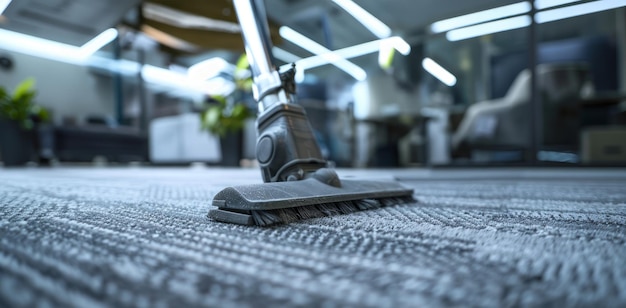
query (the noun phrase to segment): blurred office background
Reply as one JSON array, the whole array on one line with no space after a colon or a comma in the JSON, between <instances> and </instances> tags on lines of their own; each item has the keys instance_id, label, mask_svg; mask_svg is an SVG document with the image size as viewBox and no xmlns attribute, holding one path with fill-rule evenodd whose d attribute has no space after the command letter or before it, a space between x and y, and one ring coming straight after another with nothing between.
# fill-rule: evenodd
<instances>
[{"instance_id":1,"label":"blurred office background","mask_svg":"<svg viewBox=\"0 0 626 308\"><path fill-rule=\"evenodd\" d=\"M626 165L626 2L622 0L539 0L535 1L455 0L424 1L404 0L265 0L277 66L284 70L297 63L298 102L306 108L324 154L338 167L396 167L513 165L606 166ZM109 162L113 163L178 164L202 163L233 166L253 164L255 141L254 115L242 121L241 128L220 133L206 129L207 110L214 108L227 115L239 104L255 115L257 107L246 85L247 77L240 64L244 46L231 0L200 1L138 0L0 0L0 85L5 91L6 107L19 84L32 79L36 97L30 103L28 128L11 117L7 106L0 116L0 156L5 165ZM46 120L30 109L47 110Z\"/></svg>"}]
</instances>

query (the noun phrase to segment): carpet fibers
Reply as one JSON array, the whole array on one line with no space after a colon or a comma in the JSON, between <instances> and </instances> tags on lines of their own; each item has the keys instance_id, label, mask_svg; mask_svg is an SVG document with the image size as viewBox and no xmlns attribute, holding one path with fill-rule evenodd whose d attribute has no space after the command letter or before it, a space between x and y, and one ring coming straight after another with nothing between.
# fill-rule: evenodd
<instances>
[{"instance_id":1,"label":"carpet fibers","mask_svg":"<svg viewBox=\"0 0 626 308\"><path fill-rule=\"evenodd\" d=\"M403 171L397 177L407 186L415 189L415 203L267 228L238 226L211 221L206 217L212 196L224 186L260 182L259 171L204 168L56 168L48 169L0 169L0 307L183 307L200 306L223 307L251 307L314 306L318 307L549 306L583 306L626 307L626 172L595 170L504 171ZM373 177L372 172L363 171L357 175Z\"/></svg>"}]
</instances>

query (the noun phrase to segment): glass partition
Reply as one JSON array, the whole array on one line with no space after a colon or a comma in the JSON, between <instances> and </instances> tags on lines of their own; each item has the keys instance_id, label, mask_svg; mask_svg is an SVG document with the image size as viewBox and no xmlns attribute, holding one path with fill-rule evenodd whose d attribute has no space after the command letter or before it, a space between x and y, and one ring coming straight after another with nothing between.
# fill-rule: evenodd
<instances>
[{"instance_id":1,"label":"glass partition","mask_svg":"<svg viewBox=\"0 0 626 308\"><path fill-rule=\"evenodd\" d=\"M421 80L423 108L442 110L448 114L447 131L450 142L450 165L476 165L493 164L516 165L539 165L622 164L626 162L624 102L626 98L624 79L625 46L626 42L625 11L623 7L607 8L611 1L556 4L549 1L538 1L536 10L513 12L509 16L480 24L431 34L424 40L424 58L435 63L455 77L455 84L449 84L423 62L426 71ZM536 24L531 22L534 13Z\"/></svg>"}]
</instances>

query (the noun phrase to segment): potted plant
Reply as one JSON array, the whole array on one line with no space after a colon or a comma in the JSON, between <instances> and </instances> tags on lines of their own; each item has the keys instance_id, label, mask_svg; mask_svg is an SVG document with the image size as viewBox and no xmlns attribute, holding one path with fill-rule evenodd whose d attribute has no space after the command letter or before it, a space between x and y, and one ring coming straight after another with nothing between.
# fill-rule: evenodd
<instances>
[{"instance_id":1,"label":"potted plant","mask_svg":"<svg viewBox=\"0 0 626 308\"><path fill-rule=\"evenodd\" d=\"M20 83L15 89L13 93L9 93L5 88L0 86L0 132L0 150L4 164L8 166L22 165L31 160L36 149L36 129L38 123L49 121L49 114L48 110L34 103L37 93L34 87L35 83L34 79L30 78Z\"/></svg>"},{"instance_id":2,"label":"potted plant","mask_svg":"<svg viewBox=\"0 0 626 308\"><path fill-rule=\"evenodd\" d=\"M226 97L220 96L213 96L209 101L207 107L201 112L202 122L202 128L207 130L212 133L221 137L229 133L240 131L244 127L246 118L250 117L250 112L245 103L240 102L234 103Z\"/></svg>"},{"instance_id":3,"label":"potted plant","mask_svg":"<svg viewBox=\"0 0 626 308\"><path fill-rule=\"evenodd\" d=\"M255 115L248 107L247 101L249 101L252 84L252 80L247 59L244 53L237 63L234 75L234 79L236 86L235 90L229 96L211 96L200 114L201 118L201 128L207 130L211 133L220 137L221 148L222 152L222 164L229 166L238 166L242 157L243 147L243 132L247 119Z\"/></svg>"}]
</instances>

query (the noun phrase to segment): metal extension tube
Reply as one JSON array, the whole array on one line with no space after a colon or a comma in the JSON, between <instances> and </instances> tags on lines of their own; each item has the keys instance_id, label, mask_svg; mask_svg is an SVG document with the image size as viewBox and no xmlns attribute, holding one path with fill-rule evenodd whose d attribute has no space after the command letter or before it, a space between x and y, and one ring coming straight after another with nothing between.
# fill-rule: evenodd
<instances>
[{"instance_id":1,"label":"metal extension tube","mask_svg":"<svg viewBox=\"0 0 626 308\"><path fill-rule=\"evenodd\" d=\"M295 94L294 70L279 75L274 65L272 53L272 46L263 0L233 0L243 36L247 55L253 75L254 84L253 93L258 104L259 114L257 121L257 142L256 155L260 165L264 182L276 182L300 180L307 178L327 165L322 155L303 107L291 103L291 94ZM321 172L328 181L338 184L334 176L327 172Z\"/></svg>"},{"instance_id":2,"label":"metal extension tube","mask_svg":"<svg viewBox=\"0 0 626 308\"><path fill-rule=\"evenodd\" d=\"M259 103L259 111L267 110L273 104L280 102L279 93L282 87L280 76L274 66L273 56L271 51L272 47L263 0L234 0L233 3L236 11L243 36L246 51L252 72L254 81L253 92L255 100Z\"/></svg>"}]
</instances>

